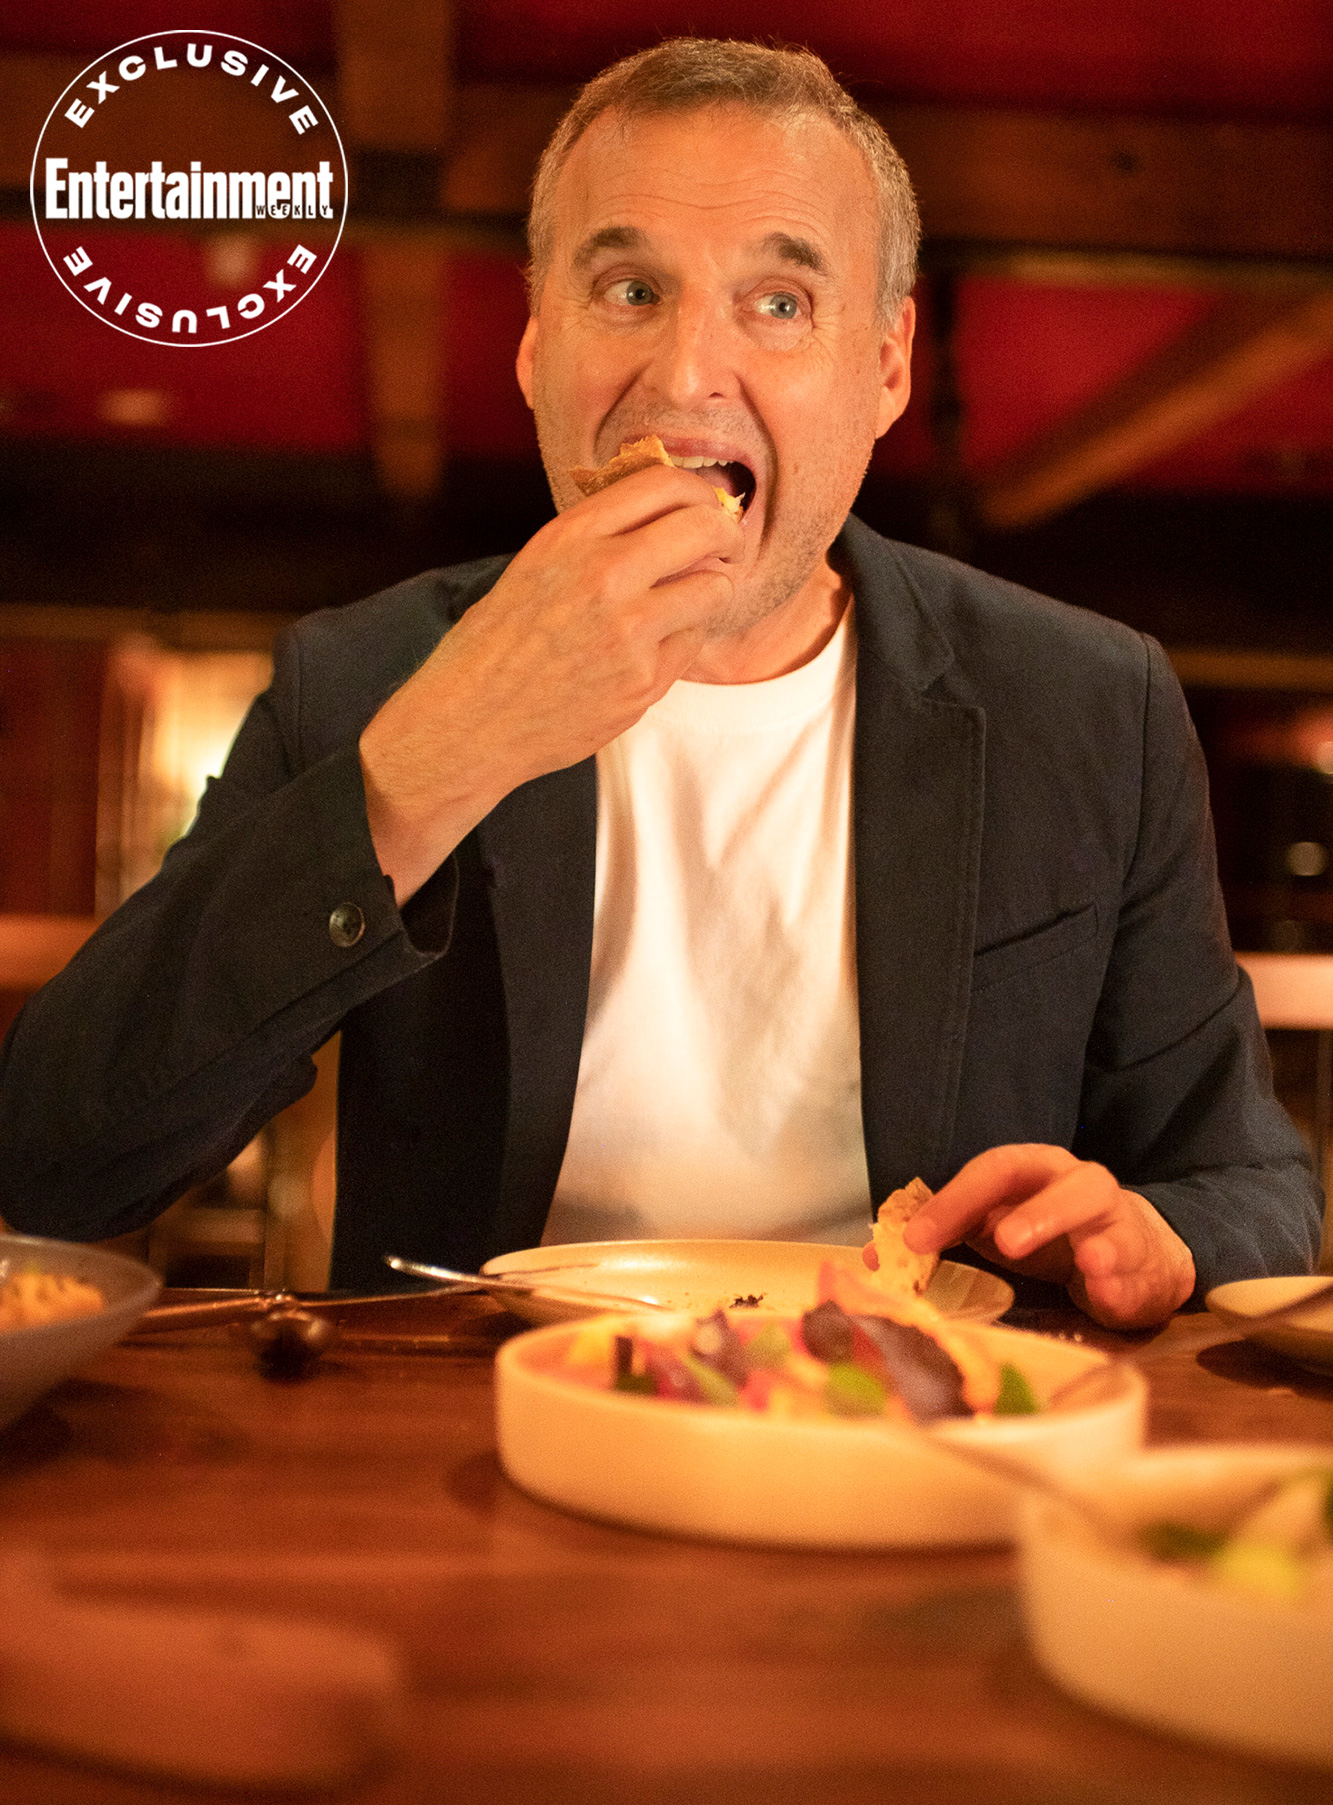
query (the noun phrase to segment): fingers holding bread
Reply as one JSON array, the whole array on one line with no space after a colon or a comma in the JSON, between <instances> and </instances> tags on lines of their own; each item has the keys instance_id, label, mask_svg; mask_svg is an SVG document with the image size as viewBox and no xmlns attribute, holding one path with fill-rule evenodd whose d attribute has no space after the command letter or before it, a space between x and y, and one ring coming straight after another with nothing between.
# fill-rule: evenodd
<instances>
[{"instance_id":1,"label":"fingers holding bread","mask_svg":"<svg viewBox=\"0 0 1333 1805\"><path fill-rule=\"evenodd\" d=\"M920 1254L908 1248L903 1237L905 1226L933 1194L919 1177L914 1177L907 1185L893 1192L880 1207L872 1231L872 1241L864 1253L876 1255L873 1267L882 1285L923 1296L939 1264L939 1252Z\"/></svg>"}]
</instances>

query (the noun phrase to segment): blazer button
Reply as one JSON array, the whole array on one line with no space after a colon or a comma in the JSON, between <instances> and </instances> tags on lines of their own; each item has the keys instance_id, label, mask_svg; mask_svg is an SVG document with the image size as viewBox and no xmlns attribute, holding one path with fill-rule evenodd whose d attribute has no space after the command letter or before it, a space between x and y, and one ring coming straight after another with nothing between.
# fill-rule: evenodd
<instances>
[{"instance_id":1,"label":"blazer button","mask_svg":"<svg viewBox=\"0 0 1333 1805\"><path fill-rule=\"evenodd\" d=\"M353 903L343 903L334 908L330 915L328 927L331 940L338 948L347 949L353 947L364 934L366 924L364 915L360 907Z\"/></svg>"}]
</instances>

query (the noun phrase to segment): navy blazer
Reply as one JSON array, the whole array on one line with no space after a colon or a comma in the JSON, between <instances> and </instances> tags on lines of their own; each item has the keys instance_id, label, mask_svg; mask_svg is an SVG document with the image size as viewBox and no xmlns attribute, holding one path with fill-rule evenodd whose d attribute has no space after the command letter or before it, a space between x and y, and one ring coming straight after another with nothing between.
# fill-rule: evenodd
<instances>
[{"instance_id":1,"label":"navy blazer","mask_svg":"<svg viewBox=\"0 0 1333 1805\"><path fill-rule=\"evenodd\" d=\"M147 1222L189 1183L221 1168L273 1113L309 1088L312 1051L342 1027L334 1284L380 1288L386 1250L470 1269L493 1254L539 1242L571 1121L586 1009L593 912L597 772L592 759L525 784L504 799L400 914L377 864L367 828L356 741L368 719L505 567L501 559L425 574L363 603L303 619L278 649L273 687L256 702L189 835L15 1023L0 1068L0 1210L16 1228L88 1239ZM854 864L864 1132L873 1199L918 1174L937 1187L971 1155L1001 1141L1046 1141L1101 1161L1155 1204L1194 1250L1201 1292L1226 1278L1309 1269L1318 1247L1320 1199L1302 1143L1275 1099L1250 990L1230 951L1217 884L1203 764L1179 688L1159 647L1138 633L877 535L851 518L835 548L854 589L859 646L854 754ZM361 909L367 930L351 948L333 942L328 919L345 902Z\"/></svg>"}]
</instances>

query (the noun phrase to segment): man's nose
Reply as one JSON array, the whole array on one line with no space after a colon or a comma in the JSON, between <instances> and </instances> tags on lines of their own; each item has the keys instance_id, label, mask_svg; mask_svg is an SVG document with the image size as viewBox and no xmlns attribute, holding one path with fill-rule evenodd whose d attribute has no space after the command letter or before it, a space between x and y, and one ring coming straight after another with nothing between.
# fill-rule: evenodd
<instances>
[{"instance_id":1,"label":"man's nose","mask_svg":"<svg viewBox=\"0 0 1333 1805\"><path fill-rule=\"evenodd\" d=\"M662 400L675 409L687 409L714 398L734 396L739 386L736 334L723 309L703 298L682 299L666 319L644 378Z\"/></svg>"}]
</instances>

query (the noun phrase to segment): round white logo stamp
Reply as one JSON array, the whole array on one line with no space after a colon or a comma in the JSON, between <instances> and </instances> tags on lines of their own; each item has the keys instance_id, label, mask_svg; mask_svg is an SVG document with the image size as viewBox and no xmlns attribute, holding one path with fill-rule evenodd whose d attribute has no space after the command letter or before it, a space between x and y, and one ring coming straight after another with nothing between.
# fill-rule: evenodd
<instances>
[{"instance_id":1,"label":"round white logo stamp","mask_svg":"<svg viewBox=\"0 0 1333 1805\"><path fill-rule=\"evenodd\" d=\"M31 195L35 226L51 268L76 301L115 330L157 344L193 349L227 343L276 324L308 295L332 260L346 218L348 183L343 147L331 114L310 84L279 57L244 39L220 32L173 30L131 40L95 60L69 85L47 116L33 157ZM221 233L248 235L260 248L253 288L246 294L220 293L188 243ZM138 268L145 232L169 234L182 255L151 258L151 275Z\"/></svg>"}]
</instances>

